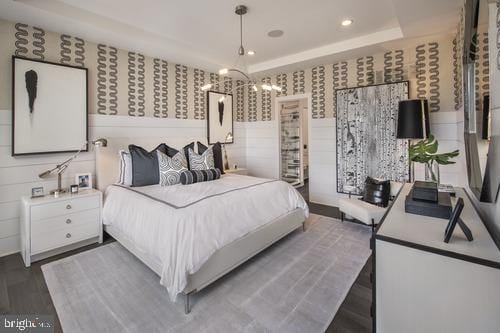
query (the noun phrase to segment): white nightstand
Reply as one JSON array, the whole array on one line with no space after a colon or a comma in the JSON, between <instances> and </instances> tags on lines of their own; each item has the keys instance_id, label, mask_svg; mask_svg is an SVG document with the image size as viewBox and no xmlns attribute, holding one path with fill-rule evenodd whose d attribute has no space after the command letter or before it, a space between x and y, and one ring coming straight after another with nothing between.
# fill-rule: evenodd
<instances>
[{"instance_id":1,"label":"white nightstand","mask_svg":"<svg viewBox=\"0 0 500 333\"><path fill-rule=\"evenodd\" d=\"M83 190L76 194L64 194L56 198L48 195L40 198L23 197L21 208L21 253L26 266L30 266L32 262L79 247L97 242L102 242L102 226L101 221L102 193L97 190Z\"/></svg>"},{"instance_id":2,"label":"white nightstand","mask_svg":"<svg viewBox=\"0 0 500 333\"><path fill-rule=\"evenodd\" d=\"M248 170L245 168L240 168L236 169L229 169L223 171L226 173L231 174L248 175Z\"/></svg>"}]
</instances>

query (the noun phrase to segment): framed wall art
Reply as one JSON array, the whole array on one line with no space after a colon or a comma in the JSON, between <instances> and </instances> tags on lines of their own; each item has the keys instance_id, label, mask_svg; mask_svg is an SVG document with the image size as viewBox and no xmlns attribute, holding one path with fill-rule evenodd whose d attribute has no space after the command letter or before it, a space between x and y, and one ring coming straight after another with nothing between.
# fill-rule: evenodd
<instances>
[{"instance_id":1,"label":"framed wall art","mask_svg":"<svg viewBox=\"0 0 500 333\"><path fill-rule=\"evenodd\" d=\"M73 152L78 151L88 140L88 73L86 68L77 67L13 56L12 61L12 156L22 155ZM84 151L89 150L87 145Z\"/></svg>"},{"instance_id":2,"label":"framed wall art","mask_svg":"<svg viewBox=\"0 0 500 333\"><path fill-rule=\"evenodd\" d=\"M398 107L399 101L408 99L409 87L409 81L398 82L342 89L336 90L337 117L336 121L337 147L337 193L347 193L346 188L355 188L354 194L361 194L364 187L364 182L367 176L389 180L400 181L407 181L409 176L408 141L396 139Z\"/></svg>"},{"instance_id":3,"label":"framed wall art","mask_svg":"<svg viewBox=\"0 0 500 333\"><path fill-rule=\"evenodd\" d=\"M218 142L223 143L233 143L234 139L232 138L226 142L226 138L229 133L233 134L233 96L230 94L212 91L207 91L207 126L208 144L214 144Z\"/></svg>"}]
</instances>

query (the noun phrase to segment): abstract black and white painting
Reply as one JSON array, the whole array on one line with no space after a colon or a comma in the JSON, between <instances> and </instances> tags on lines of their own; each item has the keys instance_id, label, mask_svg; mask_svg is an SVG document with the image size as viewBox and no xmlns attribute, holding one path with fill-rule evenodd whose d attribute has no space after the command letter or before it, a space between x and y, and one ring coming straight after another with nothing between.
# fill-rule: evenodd
<instances>
[{"instance_id":1,"label":"abstract black and white painting","mask_svg":"<svg viewBox=\"0 0 500 333\"><path fill-rule=\"evenodd\" d=\"M408 141L396 139L398 101L408 99L408 93L409 83L401 82L336 90L337 112L336 126L337 130L337 192L347 193L345 186L356 188L353 194L361 194L364 186L364 182L367 176L389 180L404 181L409 179L408 148Z\"/></svg>"},{"instance_id":2,"label":"abstract black and white painting","mask_svg":"<svg viewBox=\"0 0 500 333\"><path fill-rule=\"evenodd\" d=\"M13 156L21 155L78 151L87 141L87 69L83 68L18 57L13 56L13 93L12 152Z\"/></svg>"},{"instance_id":3,"label":"abstract black and white painting","mask_svg":"<svg viewBox=\"0 0 500 333\"><path fill-rule=\"evenodd\" d=\"M207 117L208 129L207 127L208 139L208 144L214 144L218 142L224 143L228 133L233 133L233 98L232 94L211 91L207 91L207 109L208 107ZM232 139L226 143L233 143Z\"/></svg>"}]
</instances>

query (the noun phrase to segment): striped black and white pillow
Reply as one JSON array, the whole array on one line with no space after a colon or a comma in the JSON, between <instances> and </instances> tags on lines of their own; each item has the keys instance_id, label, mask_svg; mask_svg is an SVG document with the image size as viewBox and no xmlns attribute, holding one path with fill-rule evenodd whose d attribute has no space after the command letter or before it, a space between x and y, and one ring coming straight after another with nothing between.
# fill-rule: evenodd
<instances>
[{"instance_id":1,"label":"striped black and white pillow","mask_svg":"<svg viewBox=\"0 0 500 333\"><path fill-rule=\"evenodd\" d=\"M221 178L221 172L218 168L213 169L201 170L190 170L182 172L180 178L182 184L185 185L193 184L195 183L215 180Z\"/></svg>"},{"instance_id":2,"label":"striped black and white pillow","mask_svg":"<svg viewBox=\"0 0 500 333\"><path fill-rule=\"evenodd\" d=\"M130 186L132 185L132 161L130 153L124 150L120 150L119 152L120 160L120 169L119 184Z\"/></svg>"},{"instance_id":3,"label":"striped black and white pillow","mask_svg":"<svg viewBox=\"0 0 500 333\"><path fill-rule=\"evenodd\" d=\"M190 170L203 170L214 169L215 167L213 150L213 146L206 150L200 155L195 153L193 149L188 148L189 156L189 162Z\"/></svg>"},{"instance_id":4,"label":"striped black and white pillow","mask_svg":"<svg viewBox=\"0 0 500 333\"><path fill-rule=\"evenodd\" d=\"M180 183L181 173L188 170L187 166L187 162L184 152L177 152L174 156L170 157L160 151L157 151L159 166L160 185L165 186L174 185Z\"/></svg>"}]
</instances>

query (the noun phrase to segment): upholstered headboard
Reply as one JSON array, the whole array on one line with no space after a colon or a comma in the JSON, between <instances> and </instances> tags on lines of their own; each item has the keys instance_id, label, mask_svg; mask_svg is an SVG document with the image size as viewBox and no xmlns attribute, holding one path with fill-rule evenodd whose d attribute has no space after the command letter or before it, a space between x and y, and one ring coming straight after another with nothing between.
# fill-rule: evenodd
<instances>
[{"instance_id":1,"label":"upholstered headboard","mask_svg":"<svg viewBox=\"0 0 500 333\"><path fill-rule=\"evenodd\" d=\"M188 142L184 139L178 138L170 138L167 140L164 138L148 138L144 137L138 138L118 137L116 138L107 138L107 147L96 147L96 188L103 191L110 185L117 182L119 180L120 166L120 160L118 152L122 149L128 151L128 145L133 144L138 145L148 150L152 150L161 143L164 142L173 147L179 149L190 143L192 141L199 141L207 145L207 138L195 138Z\"/></svg>"}]
</instances>

